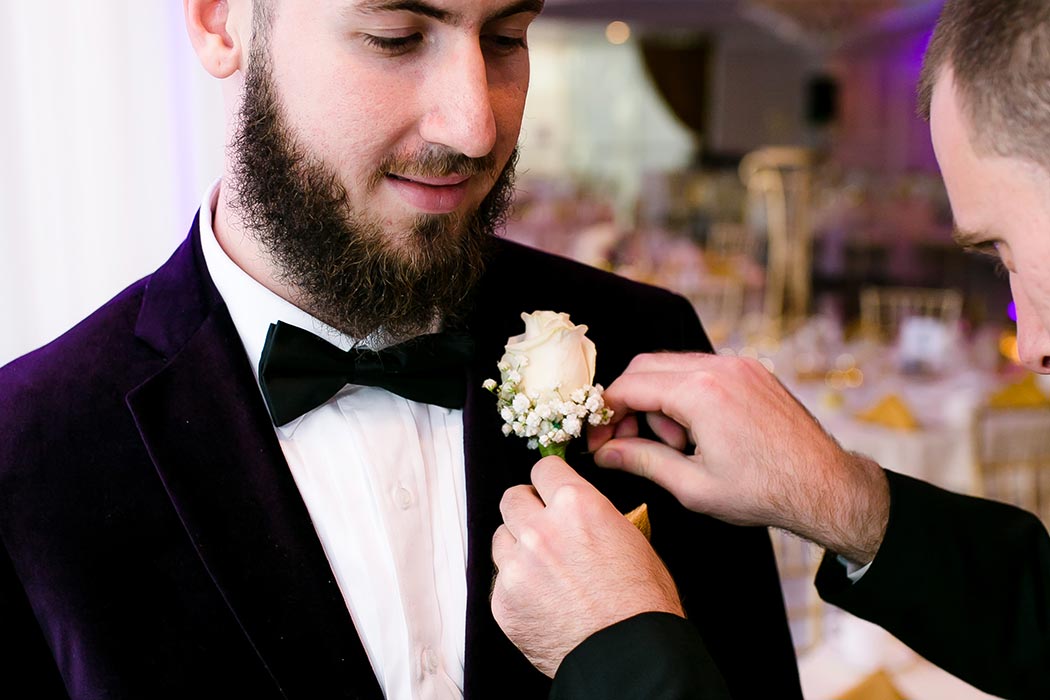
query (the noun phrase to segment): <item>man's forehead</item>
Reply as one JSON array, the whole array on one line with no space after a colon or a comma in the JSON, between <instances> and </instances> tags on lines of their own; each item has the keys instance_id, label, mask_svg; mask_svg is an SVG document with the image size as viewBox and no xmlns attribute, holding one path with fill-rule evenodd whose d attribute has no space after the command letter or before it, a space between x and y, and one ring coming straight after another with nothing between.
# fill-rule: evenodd
<instances>
[{"instance_id":1,"label":"man's forehead","mask_svg":"<svg viewBox=\"0 0 1050 700\"><path fill-rule=\"evenodd\" d=\"M344 7L347 11L360 14L378 14L392 12L407 12L435 19L444 23L457 25L470 21L477 21L479 14L483 23L520 14L538 14L543 10L544 0L349 0Z\"/></svg>"}]
</instances>

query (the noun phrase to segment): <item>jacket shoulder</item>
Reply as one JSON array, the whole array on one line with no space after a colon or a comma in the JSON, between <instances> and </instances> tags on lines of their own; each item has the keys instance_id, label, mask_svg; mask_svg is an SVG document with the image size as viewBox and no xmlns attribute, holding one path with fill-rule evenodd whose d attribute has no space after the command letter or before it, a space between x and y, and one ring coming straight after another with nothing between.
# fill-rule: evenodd
<instances>
[{"instance_id":1,"label":"jacket shoulder","mask_svg":"<svg viewBox=\"0 0 1050 700\"><path fill-rule=\"evenodd\" d=\"M556 255L502 240L500 251L487 272L479 300L479 315L489 323L509 322L509 327L499 329L511 335L518 333L519 313L540 310L563 311L569 313L574 322L589 325L588 335L601 347L606 347L606 358L614 347L620 349L627 360L635 354L660 350L682 350L708 352L712 349L691 303L682 296L658 287L638 282Z\"/></svg>"},{"instance_id":2,"label":"jacket shoulder","mask_svg":"<svg viewBox=\"0 0 1050 700\"><path fill-rule=\"evenodd\" d=\"M573 292L591 290L592 295L613 295L617 297L659 303L679 304L687 301L681 296L663 288L631 280L610 272L558 255L516 243L501 240L501 250L495 265L497 275L503 277L515 276L517 285L527 283L530 278L536 283L555 286Z\"/></svg>"},{"instance_id":3,"label":"jacket shoulder","mask_svg":"<svg viewBox=\"0 0 1050 700\"><path fill-rule=\"evenodd\" d=\"M154 351L135 338L135 324L148 277L134 283L56 339L0 368L0 431L8 438L37 429L32 426L44 423L73 425L95 408L103 408L91 400L121 391L120 397L134 386L138 378L134 369L145 359L156 357Z\"/></svg>"}]
</instances>

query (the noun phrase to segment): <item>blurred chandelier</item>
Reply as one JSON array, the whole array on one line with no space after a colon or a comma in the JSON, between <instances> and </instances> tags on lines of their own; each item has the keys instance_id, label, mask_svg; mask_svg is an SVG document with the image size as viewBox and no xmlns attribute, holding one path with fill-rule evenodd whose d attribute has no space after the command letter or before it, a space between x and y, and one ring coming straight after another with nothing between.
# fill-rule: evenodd
<instances>
[{"instance_id":1,"label":"blurred chandelier","mask_svg":"<svg viewBox=\"0 0 1050 700\"><path fill-rule=\"evenodd\" d=\"M840 45L850 37L878 23L895 11L922 4L929 4L931 0L747 0L744 14L753 20L768 27L777 34L791 41L830 48Z\"/></svg>"}]
</instances>

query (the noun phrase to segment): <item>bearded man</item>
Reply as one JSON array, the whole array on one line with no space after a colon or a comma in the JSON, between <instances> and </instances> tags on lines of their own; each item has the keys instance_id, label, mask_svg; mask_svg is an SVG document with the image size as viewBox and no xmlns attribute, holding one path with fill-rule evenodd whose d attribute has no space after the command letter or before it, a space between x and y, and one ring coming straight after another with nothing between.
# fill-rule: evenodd
<instances>
[{"instance_id":1,"label":"bearded man","mask_svg":"<svg viewBox=\"0 0 1050 700\"><path fill-rule=\"evenodd\" d=\"M528 82L527 28L542 8L537 0L184 0L188 33L205 70L222 81L227 109L227 158L221 179L208 190L185 242L160 269L130 287L62 337L0 370L0 607L4 644L0 659L9 685L32 688L32 697L462 698L545 697L551 683L506 640L489 611L493 569L489 548L504 490L528 477L534 454L502 434L493 396L481 390L524 312L554 308L589 326L600 351L598 382L614 377L641 351L710 348L687 302L676 296L495 239L511 197L515 151ZM597 472L590 457L576 452L569 459L624 511L649 501L654 545L675 578L683 600L663 612L691 618L735 698L801 697L769 540L764 530L728 526L689 512L644 479ZM753 657L763 658L763 673L752 672Z\"/></svg>"}]
</instances>

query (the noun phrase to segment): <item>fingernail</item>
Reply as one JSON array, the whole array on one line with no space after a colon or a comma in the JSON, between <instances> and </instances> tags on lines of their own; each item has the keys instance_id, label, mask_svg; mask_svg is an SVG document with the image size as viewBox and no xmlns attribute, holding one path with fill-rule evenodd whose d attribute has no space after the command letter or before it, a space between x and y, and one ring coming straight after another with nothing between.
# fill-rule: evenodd
<instances>
[{"instance_id":1,"label":"fingernail","mask_svg":"<svg viewBox=\"0 0 1050 700\"><path fill-rule=\"evenodd\" d=\"M595 462L605 467L617 468L621 467L623 463L623 457L622 453L614 449L599 450L595 457Z\"/></svg>"}]
</instances>

